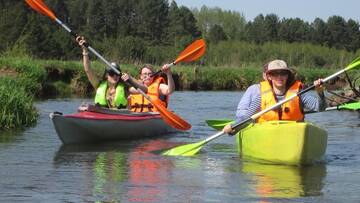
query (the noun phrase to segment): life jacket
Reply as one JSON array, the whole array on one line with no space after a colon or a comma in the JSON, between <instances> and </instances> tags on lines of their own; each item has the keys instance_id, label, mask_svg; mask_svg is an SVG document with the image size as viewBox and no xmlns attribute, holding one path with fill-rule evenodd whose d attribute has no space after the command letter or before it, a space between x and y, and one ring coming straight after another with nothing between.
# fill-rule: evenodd
<instances>
[{"instance_id":1,"label":"life jacket","mask_svg":"<svg viewBox=\"0 0 360 203\"><path fill-rule=\"evenodd\" d=\"M281 120L304 121L304 115L302 106L300 98L298 96L285 103L280 107L276 109L269 111L258 118L257 122L261 123L262 122L274 120ZM278 102L273 91L272 87L268 81L264 81L260 83L261 97L261 110L263 110L274 105ZM287 91L284 99L288 98L299 92L303 85L300 81L295 81L294 83Z\"/></svg>"},{"instance_id":2,"label":"life jacket","mask_svg":"<svg viewBox=\"0 0 360 203\"><path fill-rule=\"evenodd\" d=\"M107 81L104 81L103 83L102 81L96 91L95 102L96 105L100 105L100 106L109 108L111 107L120 108L126 108L127 106L127 101L125 89L125 85L120 83L116 87L114 100L112 102L111 106L109 106L107 99L106 100L106 95L108 87Z\"/></svg>"},{"instance_id":3,"label":"life jacket","mask_svg":"<svg viewBox=\"0 0 360 203\"><path fill-rule=\"evenodd\" d=\"M134 94L130 95L130 107L131 111L138 112L155 112L158 110L141 94ZM161 95L160 96L159 87L161 83L165 83L165 81L163 77L158 77L148 86L148 90L147 95L153 100L160 100L160 102L163 106L167 107L168 106L168 102L169 96Z\"/></svg>"}]
</instances>

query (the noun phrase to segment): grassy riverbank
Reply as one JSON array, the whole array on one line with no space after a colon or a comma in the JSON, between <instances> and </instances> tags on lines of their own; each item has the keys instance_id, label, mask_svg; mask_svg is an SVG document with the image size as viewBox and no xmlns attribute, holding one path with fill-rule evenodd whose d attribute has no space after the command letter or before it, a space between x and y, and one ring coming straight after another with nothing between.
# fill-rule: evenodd
<instances>
[{"instance_id":1,"label":"grassy riverbank","mask_svg":"<svg viewBox=\"0 0 360 203\"><path fill-rule=\"evenodd\" d=\"M2 112L0 123L2 129L13 128L30 125L36 121L37 113L33 106L33 100L37 98L62 97L79 96L93 96L94 92L83 70L81 61L40 60L29 57L6 57L4 56L0 58L0 89L1 87L0 99L1 103L0 110ZM204 66L197 65L189 66L177 66L172 69L177 89L180 90L244 90L250 85L259 82L261 79L262 64L251 63L238 67L226 67ZM297 77L306 83L310 83L320 77L324 77L329 75L340 69L316 68L312 68L296 67ZM127 72L136 77L140 65L121 65L122 72ZM96 61L91 64L93 68L100 77L104 71L104 65L100 62Z\"/></svg>"},{"instance_id":2,"label":"grassy riverbank","mask_svg":"<svg viewBox=\"0 0 360 203\"><path fill-rule=\"evenodd\" d=\"M0 76L15 78L23 85L26 91L31 93L34 97L38 98L59 97L75 95L80 96L91 96L94 92L83 70L81 61L38 60L27 57L18 58L10 57L0 57ZM177 90L244 90L250 85L259 82L261 79L262 64L249 63L240 67L233 67L229 66L225 67L205 66L196 65L188 66L177 65L172 69ZM317 78L326 76L336 71L335 69L317 68L306 68L298 67L294 69L299 79L306 83L310 83ZM122 71L130 74L136 78L140 65L125 64L121 66ZM104 65L98 61L94 61L92 67L100 78L104 71ZM154 68L159 69L159 65Z\"/></svg>"}]
</instances>

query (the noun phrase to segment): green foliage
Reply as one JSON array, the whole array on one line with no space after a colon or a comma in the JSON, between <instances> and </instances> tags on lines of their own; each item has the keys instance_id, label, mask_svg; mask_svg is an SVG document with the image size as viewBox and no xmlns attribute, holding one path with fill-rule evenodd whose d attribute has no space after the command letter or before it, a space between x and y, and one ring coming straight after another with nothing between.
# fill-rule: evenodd
<instances>
[{"instance_id":1,"label":"green foliage","mask_svg":"<svg viewBox=\"0 0 360 203\"><path fill-rule=\"evenodd\" d=\"M22 85L22 84L13 79L6 77L0 77L0 103L1 101L0 110L1 114L0 115L0 130L20 127L29 126L35 123L38 116L37 112L33 106L33 99L32 95L29 95L25 88Z\"/></svg>"},{"instance_id":2,"label":"green foliage","mask_svg":"<svg viewBox=\"0 0 360 203\"><path fill-rule=\"evenodd\" d=\"M162 42L165 37L167 27L169 22L168 15L169 6L167 1L163 0L139 0L137 4L133 4L137 15L135 20L137 25L137 36L152 44L156 44Z\"/></svg>"},{"instance_id":3,"label":"green foliage","mask_svg":"<svg viewBox=\"0 0 360 203\"><path fill-rule=\"evenodd\" d=\"M231 40L239 40L243 38L244 30L246 22L245 17L241 14L237 12L233 11L224 11L217 7L213 8L209 8L203 5L200 10L196 9L192 10L197 21L198 28L199 28L205 38L208 38L209 33L212 28L216 25L221 26L225 33L227 37Z\"/></svg>"},{"instance_id":4,"label":"green foliage","mask_svg":"<svg viewBox=\"0 0 360 203\"><path fill-rule=\"evenodd\" d=\"M31 54L27 45L25 41L26 41L26 37L24 36L23 36L19 38L17 42L12 45L11 47L7 47L7 48L2 55L8 57L23 57L25 58L30 57Z\"/></svg>"},{"instance_id":5,"label":"green foliage","mask_svg":"<svg viewBox=\"0 0 360 203\"><path fill-rule=\"evenodd\" d=\"M105 55L112 59L116 59L122 62L122 63L127 62L142 61L144 57L144 55L146 51L146 47L144 43L140 38L136 37L128 36L129 37L114 39L110 39L105 42L103 47L100 47L101 49L106 50Z\"/></svg>"},{"instance_id":6,"label":"green foliage","mask_svg":"<svg viewBox=\"0 0 360 203\"><path fill-rule=\"evenodd\" d=\"M198 66L181 66L174 70L175 78L179 78L180 89L186 89L209 90L235 90L244 89L251 85L260 81L261 79L261 68L247 67L240 68L236 67L220 67Z\"/></svg>"},{"instance_id":7,"label":"green foliage","mask_svg":"<svg viewBox=\"0 0 360 203\"><path fill-rule=\"evenodd\" d=\"M46 74L45 70L41 68L40 64L36 61L35 61L28 57L0 57L0 68L3 67L7 67L12 69L18 74L16 79L26 91L26 92L30 92L34 94L35 95L39 94L41 90L42 83L46 78Z\"/></svg>"},{"instance_id":8,"label":"green foliage","mask_svg":"<svg viewBox=\"0 0 360 203\"><path fill-rule=\"evenodd\" d=\"M221 41L217 44L212 44L208 46L204 60L207 65L218 66L238 66L242 67L252 63L256 63L261 66L269 61L277 58L287 61L290 66L295 67L305 67L310 68L314 67L331 68L336 68L343 67L357 57L360 53L353 53L326 47L304 43L269 42L262 45L252 43L237 41Z\"/></svg>"},{"instance_id":9,"label":"green foliage","mask_svg":"<svg viewBox=\"0 0 360 203\"><path fill-rule=\"evenodd\" d=\"M58 97L70 97L72 95L73 91L71 88L71 86L69 84L62 81L57 81L53 83L54 87L54 92L51 94L55 94L57 98Z\"/></svg>"},{"instance_id":10,"label":"green foliage","mask_svg":"<svg viewBox=\"0 0 360 203\"><path fill-rule=\"evenodd\" d=\"M211 42L216 44L220 41L227 40L227 37L221 26L217 25L215 25L210 29L208 37L208 40Z\"/></svg>"},{"instance_id":11,"label":"green foliage","mask_svg":"<svg viewBox=\"0 0 360 203\"><path fill-rule=\"evenodd\" d=\"M230 44L244 42L265 45L277 42L314 44L347 51L356 52L360 47L360 26L358 22L352 19L346 20L340 16L330 16L326 22L318 18L309 23L297 18L280 18L275 14L259 15L251 21L247 22L241 13L203 6L200 10L191 10L184 6L178 7L175 1L171 1L170 7L167 0L109 0L105 1L97 0L74 0L70 1L48 0L47 5L55 12L57 17L72 28L75 32L85 36L90 44L102 53L111 58L127 62L135 62L144 63L153 62L159 64L166 63L167 56L162 56L154 51L159 50L165 53L184 48L188 44L201 36L206 39L210 39L207 43L209 47L219 46L217 42L227 39ZM0 53L4 53L8 56L32 56L47 59L73 60L78 59L79 49L67 32L52 21L29 8L23 1L18 0L14 1L3 1L0 5L0 31ZM305 59L311 61L308 65L328 66L327 62L319 54L309 57L301 51L295 55L291 54L291 60L298 61ZM250 57L259 59L252 61L266 60L273 56ZM227 61L226 64L243 65L238 63L239 59L233 59L236 61ZM211 65L223 65L220 60L216 59ZM263 48L255 47L255 55L257 50Z\"/></svg>"},{"instance_id":12,"label":"green foliage","mask_svg":"<svg viewBox=\"0 0 360 203\"><path fill-rule=\"evenodd\" d=\"M183 43L184 39L190 39L191 42L194 38L199 37L200 34L197 28L196 23L197 22L191 11L187 8L183 6L179 8L178 7L175 1L172 1L172 2L169 9L169 24L167 30L167 36L165 36L168 40L169 44L173 44L176 48L184 44Z\"/></svg>"},{"instance_id":13,"label":"green foliage","mask_svg":"<svg viewBox=\"0 0 360 203\"><path fill-rule=\"evenodd\" d=\"M299 18L294 18L296 19L284 19L280 25L278 36L281 41L294 42L304 42L309 41L310 37L308 34L309 32L309 25L303 21Z\"/></svg>"},{"instance_id":14,"label":"green foliage","mask_svg":"<svg viewBox=\"0 0 360 203\"><path fill-rule=\"evenodd\" d=\"M314 81L320 78L324 78L336 72L338 70L330 69L312 68L298 68L297 67L296 72L297 79L301 80L303 83L308 84L312 84L313 82Z\"/></svg>"},{"instance_id":15,"label":"green foliage","mask_svg":"<svg viewBox=\"0 0 360 203\"><path fill-rule=\"evenodd\" d=\"M153 46L151 47L147 47L143 60L144 61L151 64L160 64L166 61L169 63L174 60L177 54L174 47L158 46Z\"/></svg>"}]
</instances>

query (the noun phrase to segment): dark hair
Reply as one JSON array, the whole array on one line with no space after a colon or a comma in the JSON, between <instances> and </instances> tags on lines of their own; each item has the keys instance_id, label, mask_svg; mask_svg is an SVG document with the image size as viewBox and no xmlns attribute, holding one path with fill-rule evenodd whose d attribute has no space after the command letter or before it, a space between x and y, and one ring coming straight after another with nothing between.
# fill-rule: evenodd
<instances>
[{"instance_id":1,"label":"dark hair","mask_svg":"<svg viewBox=\"0 0 360 203\"><path fill-rule=\"evenodd\" d=\"M266 73L268 69L268 64L270 63L267 63L263 65L263 73Z\"/></svg>"},{"instance_id":2,"label":"dark hair","mask_svg":"<svg viewBox=\"0 0 360 203\"><path fill-rule=\"evenodd\" d=\"M111 65L120 72L119 78L116 84L116 86L120 83L124 84L126 88L125 89L125 93L127 97L128 95L128 88L129 88L127 83L126 83L120 78L121 74L121 70L119 65L117 63L113 62L111 62ZM108 75L111 71L114 74L118 74L110 67L106 66L105 69L105 70L102 77L102 81L107 81L107 73Z\"/></svg>"},{"instance_id":3,"label":"dark hair","mask_svg":"<svg viewBox=\"0 0 360 203\"><path fill-rule=\"evenodd\" d=\"M286 84L286 88L288 89L289 88L294 84L295 80L295 75L293 71L291 70L290 69L288 76L288 78Z\"/></svg>"},{"instance_id":4,"label":"dark hair","mask_svg":"<svg viewBox=\"0 0 360 203\"><path fill-rule=\"evenodd\" d=\"M112 74L121 75L121 71L120 67L117 63L113 62L111 62L112 67L113 67L117 70L118 70L120 74L118 74L113 70L114 69L108 66L105 67L105 70L102 77L102 80L107 80L106 74L110 73Z\"/></svg>"},{"instance_id":5,"label":"dark hair","mask_svg":"<svg viewBox=\"0 0 360 203\"><path fill-rule=\"evenodd\" d=\"M117 75L121 75L121 71L120 67L117 63L113 62L111 62L112 67L106 66L105 70L106 70L107 73L112 73L110 72L117 74L113 69L114 68L119 71L120 74Z\"/></svg>"}]
</instances>

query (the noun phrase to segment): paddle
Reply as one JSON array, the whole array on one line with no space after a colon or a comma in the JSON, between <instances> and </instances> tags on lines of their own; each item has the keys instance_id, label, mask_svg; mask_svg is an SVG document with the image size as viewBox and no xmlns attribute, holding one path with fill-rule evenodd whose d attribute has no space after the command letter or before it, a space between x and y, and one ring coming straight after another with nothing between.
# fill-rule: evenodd
<instances>
[{"instance_id":1,"label":"paddle","mask_svg":"<svg viewBox=\"0 0 360 203\"><path fill-rule=\"evenodd\" d=\"M206 47L205 41L202 39L198 39L186 47L179 55L175 61L169 64L166 65L169 67L171 67L175 65L180 62L190 62L194 61L199 58L205 53ZM157 75L162 71L160 70L151 75L151 77L153 77Z\"/></svg>"},{"instance_id":2,"label":"paddle","mask_svg":"<svg viewBox=\"0 0 360 203\"><path fill-rule=\"evenodd\" d=\"M224 130L219 132L209 137L204 140L197 143L188 144L176 147L168 150L162 153L164 155L174 156L178 155L187 156L191 156L195 154L200 150L202 146L211 141L225 134ZM315 85L312 85L307 88L293 95L288 98L281 101L276 104L265 109L253 115L249 118L241 122L232 124L231 127L237 132L247 125L248 123L253 122L262 115L266 113L267 112L279 107L283 104L295 98L300 95L305 93L309 91L315 87ZM333 74L322 80L322 83L324 83L331 79L332 79L341 74L352 69L356 68L360 66L360 57L358 57L344 69Z\"/></svg>"},{"instance_id":3,"label":"paddle","mask_svg":"<svg viewBox=\"0 0 360 203\"><path fill-rule=\"evenodd\" d=\"M231 124L235 121L231 119L213 119L211 120L206 120L207 125L217 130L222 130L227 124Z\"/></svg>"},{"instance_id":4,"label":"paddle","mask_svg":"<svg viewBox=\"0 0 360 203\"><path fill-rule=\"evenodd\" d=\"M147 99L149 100L149 101L159 112L164 121L175 128L181 130L187 130L191 128L191 125L181 118L172 112L168 110L161 104L160 100L153 100L140 89L131 84L133 86ZM54 12L51 11L43 1L44 0L25 0L28 5L33 9L39 13L43 15L47 16L60 25L73 36L76 37L79 36L75 33L61 21L55 16ZM87 43L83 45L85 46L94 54L100 59L109 67L115 72L119 75L120 75L120 71L117 69L94 49L88 44Z\"/></svg>"},{"instance_id":5,"label":"paddle","mask_svg":"<svg viewBox=\"0 0 360 203\"><path fill-rule=\"evenodd\" d=\"M208 125L209 126L217 130L222 130L225 125L230 124L234 122L234 120L230 119L210 119L212 120L207 120L205 121ZM349 103L338 105L339 106L330 107L326 108L325 111L338 110L360 110L360 101L358 102ZM313 113L314 112L310 112L308 113ZM305 112L307 113L309 112Z\"/></svg>"},{"instance_id":6,"label":"paddle","mask_svg":"<svg viewBox=\"0 0 360 203\"><path fill-rule=\"evenodd\" d=\"M343 104L337 106L331 107L326 108L326 110L360 110L360 101L356 102L355 102Z\"/></svg>"}]
</instances>

